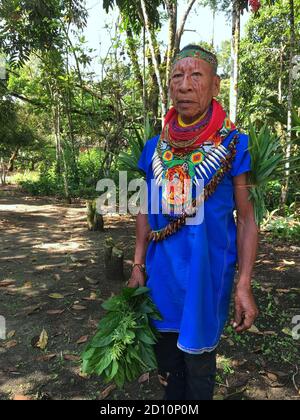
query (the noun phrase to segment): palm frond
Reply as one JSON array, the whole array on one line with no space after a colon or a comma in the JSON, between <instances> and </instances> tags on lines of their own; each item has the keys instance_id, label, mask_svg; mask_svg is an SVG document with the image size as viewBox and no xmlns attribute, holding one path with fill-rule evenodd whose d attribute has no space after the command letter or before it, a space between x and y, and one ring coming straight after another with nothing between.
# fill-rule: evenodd
<instances>
[{"instance_id":1,"label":"palm frond","mask_svg":"<svg viewBox=\"0 0 300 420\"><path fill-rule=\"evenodd\" d=\"M280 143L280 139L271 132L266 124L263 125L257 135L254 124L249 123L249 150L251 157L251 166L250 181L252 186L250 192L250 198L253 202L256 222L258 226L261 224L267 211L265 201L265 193L267 184L274 179L277 170L284 158L283 152Z\"/></svg>"},{"instance_id":2,"label":"palm frond","mask_svg":"<svg viewBox=\"0 0 300 420\"><path fill-rule=\"evenodd\" d=\"M149 118L147 116L145 127L142 129L134 129L135 135L128 139L129 147L129 152L125 152L123 151L119 154L118 158L120 163L120 169L127 171L140 177L144 177L144 173L138 167L138 162L146 142L149 139L154 136L153 130L151 126Z\"/></svg>"}]
</instances>

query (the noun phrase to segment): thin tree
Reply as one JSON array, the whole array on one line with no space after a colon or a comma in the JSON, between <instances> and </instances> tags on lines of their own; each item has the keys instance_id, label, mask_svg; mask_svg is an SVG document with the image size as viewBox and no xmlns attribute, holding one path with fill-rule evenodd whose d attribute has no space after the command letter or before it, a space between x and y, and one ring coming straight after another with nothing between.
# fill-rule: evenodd
<instances>
[{"instance_id":1,"label":"thin tree","mask_svg":"<svg viewBox=\"0 0 300 420\"><path fill-rule=\"evenodd\" d=\"M288 92L287 109L288 107L287 120L287 137L285 153L286 161L285 170L285 181L282 189L281 200L282 207L286 204L289 186L290 174L290 162L292 146L292 119L293 97L293 80L294 74L293 69L294 65L295 43L295 17L294 0L289 0L289 23L290 31L289 54L289 71Z\"/></svg>"}]
</instances>

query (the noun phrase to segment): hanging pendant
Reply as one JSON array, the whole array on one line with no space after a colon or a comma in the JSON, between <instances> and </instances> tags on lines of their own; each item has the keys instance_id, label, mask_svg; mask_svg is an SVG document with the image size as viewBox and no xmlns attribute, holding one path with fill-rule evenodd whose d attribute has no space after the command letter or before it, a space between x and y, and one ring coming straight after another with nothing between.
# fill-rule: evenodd
<instances>
[{"instance_id":1,"label":"hanging pendant","mask_svg":"<svg viewBox=\"0 0 300 420\"><path fill-rule=\"evenodd\" d=\"M213 161L209 155L207 158L207 163L211 166L216 170L218 169L217 165L216 167Z\"/></svg>"},{"instance_id":2,"label":"hanging pendant","mask_svg":"<svg viewBox=\"0 0 300 420\"><path fill-rule=\"evenodd\" d=\"M207 157L214 162L218 167L220 160L219 156L216 160L216 156L215 158L212 153Z\"/></svg>"},{"instance_id":3,"label":"hanging pendant","mask_svg":"<svg viewBox=\"0 0 300 420\"><path fill-rule=\"evenodd\" d=\"M212 173L212 171L209 166L206 162L207 161L203 161L202 163L209 172Z\"/></svg>"},{"instance_id":4,"label":"hanging pendant","mask_svg":"<svg viewBox=\"0 0 300 420\"><path fill-rule=\"evenodd\" d=\"M222 150L227 156L227 150L221 143L219 146L220 150Z\"/></svg>"},{"instance_id":5,"label":"hanging pendant","mask_svg":"<svg viewBox=\"0 0 300 420\"><path fill-rule=\"evenodd\" d=\"M199 165L195 168L197 172L201 177L203 180L203 176L201 176L201 171L203 175L204 174L205 177L208 178L208 177L204 169Z\"/></svg>"},{"instance_id":6,"label":"hanging pendant","mask_svg":"<svg viewBox=\"0 0 300 420\"><path fill-rule=\"evenodd\" d=\"M200 186L199 182L196 176L195 176L193 180L194 185L196 186Z\"/></svg>"},{"instance_id":7,"label":"hanging pendant","mask_svg":"<svg viewBox=\"0 0 300 420\"><path fill-rule=\"evenodd\" d=\"M215 153L222 159L224 159L226 157L226 153L221 151L221 150L218 149L220 148L216 148L214 151L214 153Z\"/></svg>"}]
</instances>

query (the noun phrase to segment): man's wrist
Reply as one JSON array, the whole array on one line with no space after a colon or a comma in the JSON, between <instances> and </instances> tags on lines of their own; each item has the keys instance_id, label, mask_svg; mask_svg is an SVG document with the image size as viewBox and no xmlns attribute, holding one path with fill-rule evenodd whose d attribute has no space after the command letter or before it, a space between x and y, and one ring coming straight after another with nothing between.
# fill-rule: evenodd
<instances>
[{"instance_id":1,"label":"man's wrist","mask_svg":"<svg viewBox=\"0 0 300 420\"><path fill-rule=\"evenodd\" d=\"M238 280L236 284L236 290L252 290L252 283L251 279L247 278L243 279L242 278Z\"/></svg>"},{"instance_id":2,"label":"man's wrist","mask_svg":"<svg viewBox=\"0 0 300 420\"><path fill-rule=\"evenodd\" d=\"M146 267L144 263L134 263L132 264L132 268L133 270L136 266L137 267L139 268L141 272L145 273L146 271Z\"/></svg>"}]
</instances>

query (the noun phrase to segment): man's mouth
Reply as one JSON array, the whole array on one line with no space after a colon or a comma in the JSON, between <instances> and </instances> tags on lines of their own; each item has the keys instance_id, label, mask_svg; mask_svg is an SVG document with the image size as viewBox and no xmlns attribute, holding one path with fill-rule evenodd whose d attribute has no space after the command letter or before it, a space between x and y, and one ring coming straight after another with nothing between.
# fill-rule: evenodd
<instances>
[{"instance_id":1,"label":"man's mouth","mask_svg":"<svg viewBox=\"0 0 300 420\"><path fill-rule=\"evenodd\" d=\"M178 100L177 103L180 104L190 104L195 103L193 101L189 100Z\"/></svg>"}]
</instances>

